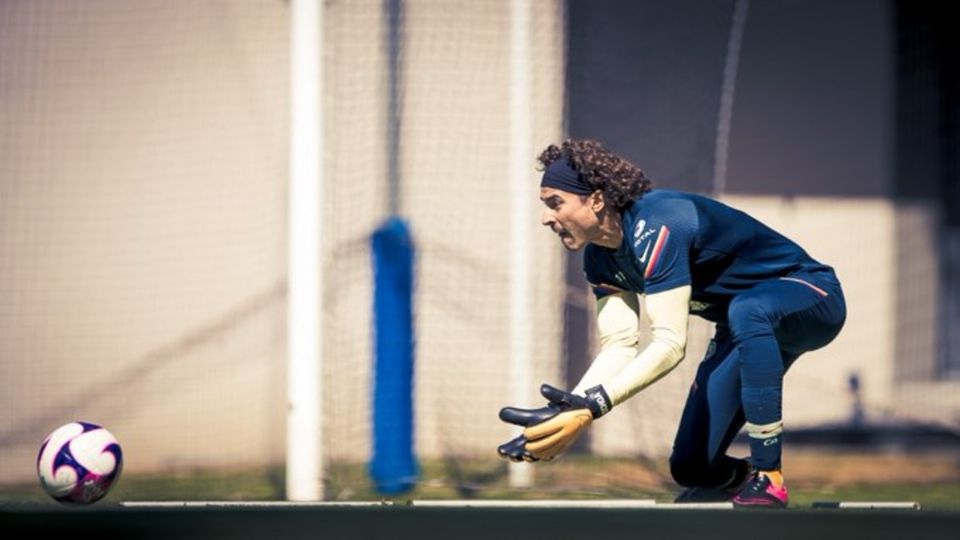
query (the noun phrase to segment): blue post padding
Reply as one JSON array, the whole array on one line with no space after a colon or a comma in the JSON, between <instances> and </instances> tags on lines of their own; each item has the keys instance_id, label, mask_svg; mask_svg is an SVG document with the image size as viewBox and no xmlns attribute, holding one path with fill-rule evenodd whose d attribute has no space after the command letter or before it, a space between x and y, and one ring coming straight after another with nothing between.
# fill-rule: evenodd
<instances>
[{"instance_id":1,"label":"blue post padding","mask_svg":"<svg viewBox=\"0 0 960 540\"><path fill-rule=\"evenodd\" d=\"M412 307L414 266L414 246L406 223L398 218L390 218L372 235L372 246L374 273L375 370L373 420L373 450L370 472L379 493L394 494L406 492L415 486L418 468L414 455L413 438L413 378L414 356L413 314Z\"/></svg>"}]
</instances>

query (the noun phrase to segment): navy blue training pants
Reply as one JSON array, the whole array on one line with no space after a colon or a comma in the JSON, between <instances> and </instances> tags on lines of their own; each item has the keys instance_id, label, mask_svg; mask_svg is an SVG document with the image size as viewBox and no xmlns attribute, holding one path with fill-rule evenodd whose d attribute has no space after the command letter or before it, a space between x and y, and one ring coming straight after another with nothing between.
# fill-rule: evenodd
<instances>
[{"instance_id":1,"label":"navy blue training pants","mask_svg":"<svg viewBox=\"0 0 960 540\"><path fill-rule=\"evenodd\" d=\"M732 478L737 460L726 455L726 450L745 422L764 424L781 420L782 384L783 374L801 354L824 346L834 339L842 327L846 316L846 308L840 284L832 271L823 271L764 282L734 297L727 310L728 319L716 325L716 333L699 368L683 411L670 460L672 476L681 486L720 487ZM781 436L774 447L757 447L751 439L752 463L762 469L779 468Z\"/></svg>"}]
</instances>

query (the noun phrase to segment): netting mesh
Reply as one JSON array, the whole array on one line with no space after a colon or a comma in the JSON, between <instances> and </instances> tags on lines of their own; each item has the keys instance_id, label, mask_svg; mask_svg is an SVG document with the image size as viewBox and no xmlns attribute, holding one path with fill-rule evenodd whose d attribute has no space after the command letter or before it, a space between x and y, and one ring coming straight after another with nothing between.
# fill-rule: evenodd
<instances>
[{"instance_id":1,"label":"netting mesh","mask_svg":"<svg viewBox=\"0 0 960 540\"><path fill-rule=\"evenodd\" d=\"M282 455L285 254L286 100L287 18L282 4L159 2L4 2L0 7L0 117L4 118L0 172L0 258L2 265L0 322L2 477L7 481L30 479L38 443L55 427L77 418L107 425L124 443L129 471L167 471L204 465L247 466L278 461Z\"/></svg>"},{"instance_id":2,"label":"netting mesh","mask_svg":"<svg viewBox=\"0 0 960 540\"><path fill-rule=\"evenodd\" d=\"M210 470L226 471L220 479L268 469L272 489L239 489L212 481L187 495L169 486L147 494L125 492L126 497L282 498L285 404L289 7L285 2L10 0L0 3L0 423L0 483L31 481L37 448L45 435L62 423L79 419L105 424L124 444L127 475ZM509 377L509 209L509 2L409 0L403 2L398 63L400 213L410 221L416 244L416 448L428 494L497 495L507 488L507 467L493 450L515 432L497 420L497 410L512 401ZM389 140L388 20L382 0L324 2L324 246L324 433L328 496L343 499L374 496L364 469L371 450L372 304L370 234L388 215ZM895 410L895 328L916 328L913 351L934 355L929 309L896 315L889 291L896 276L876 264L894 259L897 222L922 232L933 227L922 208L911 213L881 201L729 197L729 201L783 231L839 270L852 310L847 329L835 345L806 359L787 377L787 420L799 424L843 419L850 407L845 374L869 367L865 391L871 404ZM675 372L598 422L584 451L537 470L535 485L539 490L616 495L659 486L683 401L711 333L710 324L694 321L686 360ZM532 231L531 296L534 381L558 384L569 378L563 360L564 302L589 303L587 290L564 289L564 254L547 231ZM565 41L562 1L532 2L530 144L537 151L563 137ZM937 293L922 280L935 269L933 252L923 245L911 245L919 305ZM537 198L534 154L530 156L529 198ZM537 229L535 201L525 219ZM534 384L526 404L540 404Z\"/></svg>"},{"instance_id":3,"label":"netting mesh","mask_svg":"<svg viewBox=\"0 0 960 540\"><path fill-rule=\"evenodd\" d=\"M409 213L420 249L418 272L418 426L421 431L419 446L422 452L476 453L487 445L491 433L508 436L510 430L497 426L496 410L509 399L509 263L507 255L511 221L508 183L509 119L507 108L509 7L506 3L440 2L409 2L406 8L403 47L403 104L401 171L404 213ZM536 376L556 379L560 291L555 279L562 259L544 235L538 237L531 285L540 284L528 302L533 303ZM558 20L548 15L532 27L535 87L530 101L541 104L531 117L538 147L558 135L560 127L561 58L555 51ZM450 425L487 426L448 437ZM537 198L537 185L531 181L528 192L532 202ZM535 208L530 204L529 228L536 227ZM535 162L529 157L531 173Z\"/></svg>"},{"instance_id":4,"label":"netting mesh","mask_svg":"<svg viewBox=\"0 0 960 540\"><path fill-rule=\"evenodd\" d=\"M4 481L30 480L37 444L56 425L79 418L107 425L125 445L127 474L218 468L282 467L284 418L289 7L281 2L250 5L233 2L66 3L7 2L2 5L3 156L2 261L3 450ZM507 262L503 254L508 128L506 116L508 3L405 2L401 49L401 210L412 222L418 246L417 307L417 449L425 464L453 456L486 456L511 431L496 421L496 411L507 399ZM370 449L372 279L369 235L387 215L387 31L383 2L327 2L324 17L326 145L324 199L324 444L333 496L346 496L368 487L362 469ZM562 39L557 5L548 4L531 31L534 64L531 122L537 148L560 136L562 104ZM533 274L536 379L558 379L559 307L561 254L542 237L536 244L539 263ZM452 437L450 425L475 424L470 436Z\"/></svg>"}]
</instances>

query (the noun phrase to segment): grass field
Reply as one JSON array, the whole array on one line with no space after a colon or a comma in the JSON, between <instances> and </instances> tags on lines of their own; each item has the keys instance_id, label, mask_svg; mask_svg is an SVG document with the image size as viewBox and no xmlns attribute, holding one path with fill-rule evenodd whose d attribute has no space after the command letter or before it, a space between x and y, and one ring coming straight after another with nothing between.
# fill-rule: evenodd
<instances>
[{"instance_id":1,"label":"grass field","mask_svg":"<svg viewBox=\"0 0 960 540\"><path fill-rule=\"evenodd\" d=\"M398 501L413 499L592 499L615 498L654 499L660 502L670 502L680 489L670 481L666 463L631 459L601 459L579 456L570 456L555 462L535 465L536 487L521 490L510 488L507 481L507 465L501 461L451 460L422 463L421 482L413 491L391 499ZM847 452L794 450L784 458L792 508L804 508L816 501L917 501L926 509L960 511L960 457L953 452L901 453L851 453ZM257 501L282 500L284 484L283 469L277 468L211 471L185 471L148 475L125 474L102 505L122 501L171 500L212 500ZM371 488L363 465L334 467L328 479L327 498L331 500L378 500L382 497ZM0 486L0 503L56 504L41 491L39 483Z\"/></svg>"},{"instance_id":2,"label":"grass field","mask_svg":"<svg viewBox=\"0 0 960 540\"><path fill-rule=\"evenodd\" d=\"M604 537L663 536L677 540L754 537L758 531L774 531L780 540L823 538L870 538L874 540L937 540L955 537L960 527L960 458L955 452L911 453L794 452L786 459L792 506L786 511L718 511L713 509L649 507L633 509L577 508L524 508L512 503L506 508L464 507L436 508L405 504L410 500L487 499L513 500L586 499L654 499L659 503L671 501L679 489L670 481L665 462L636 459L602 459L571 455L554 462L535 465L536 487L520 490L509 488L506 463L494 460L452 460L423 462L421 480L414 491L385 500L372 490L363 465L333 467L327 480L327 500L393 502L369 506L171 507L124 507L119 502L152 501L281 501L284 483L282 467L224 471L184 471L152 475L125 474L104 502L74 512L57 504L43 494L38 483L0 487L0 529L10 538L75 535L103 538L230 538L234 540L269 538L352 538L393 540L433 538L480 539L521 536L527 540L551 540ZM810 508L817 501L916 501L921 509L819 510Z\"/></svg>"}]
</instances>

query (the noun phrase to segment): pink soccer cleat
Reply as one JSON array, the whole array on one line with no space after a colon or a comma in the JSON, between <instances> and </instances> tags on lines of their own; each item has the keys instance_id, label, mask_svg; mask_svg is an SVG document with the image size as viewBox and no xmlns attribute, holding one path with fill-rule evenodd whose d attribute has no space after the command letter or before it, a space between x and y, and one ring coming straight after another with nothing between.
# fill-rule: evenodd
<instances>
[{"instance_id":1,"label":"pink soccer cleat","mask_svg":"<svg viewBox=\"0 0 960 540\"><path fill-rule=\"evenodd\" d=\"M744 487L733 499L733 504L738 507L761 508L786 508L788 504L788 492L785 485L779 486L775 485L768 475L756 470L751 476Z\"/></svg>"}]
</instances>

